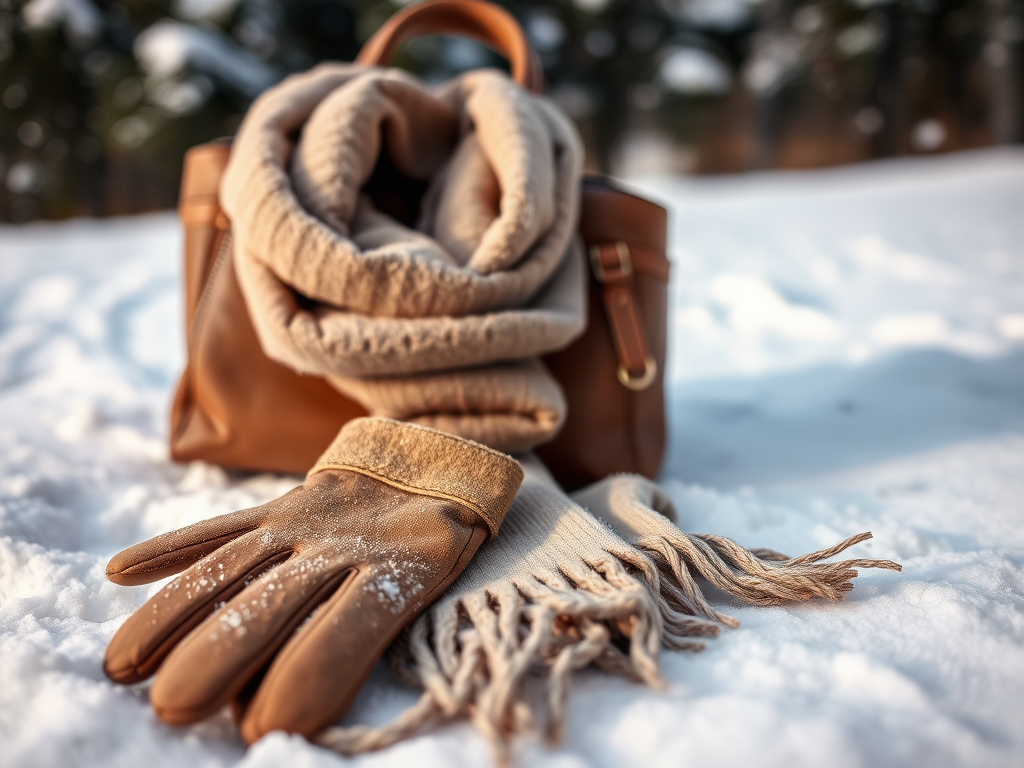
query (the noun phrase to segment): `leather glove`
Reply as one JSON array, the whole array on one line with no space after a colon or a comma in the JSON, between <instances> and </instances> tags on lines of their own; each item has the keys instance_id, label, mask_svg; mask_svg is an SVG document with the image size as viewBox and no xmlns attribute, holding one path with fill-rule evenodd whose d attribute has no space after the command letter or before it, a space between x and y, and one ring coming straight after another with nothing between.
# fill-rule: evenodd
<instances>
[{"instance_id":1,"label":"leather glove","mask_svg":"<svg viewBox=\"0 0 1024 768\"><path fill-rule=\"evenodd\" d=\"M136 683L158 671L149 697L159 719L172 724L189 724L210 716L245 690L248 701L239 718L242 735L250 743L269 731L280 729L310 737L343 716L373 666L393 639L461 573L483 541L497 530L522 480L522 469L512 458L470 441L423 427L370 417L349 422L300 487L267 504L204 521L141 543L114 556L106 569L110 581L133 586L183 572L126 621L108 645L103 665L107 676L119 683Z\"/></svg>"}]
</instances>

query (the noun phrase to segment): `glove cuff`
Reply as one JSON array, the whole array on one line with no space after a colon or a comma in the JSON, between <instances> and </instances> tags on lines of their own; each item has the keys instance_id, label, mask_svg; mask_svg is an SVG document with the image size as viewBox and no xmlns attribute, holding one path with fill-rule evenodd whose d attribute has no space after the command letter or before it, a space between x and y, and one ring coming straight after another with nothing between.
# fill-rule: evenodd
<instances>
[{"instance_id":1,"label":"glove cuff","mask_svg":"<svg viewBox=\"0 0 1024 768\"><path fill-rule=\"evenodd\" d=\"M353 419L343 427L331 445L318 460L306 477L325 470L344 470L358 472L410 492L454 501L471 509L488 525L491 535L495 535L523 479L523 470L512 457L475 442L426 427L377 417Z\"/></svg>"}]
</instances>

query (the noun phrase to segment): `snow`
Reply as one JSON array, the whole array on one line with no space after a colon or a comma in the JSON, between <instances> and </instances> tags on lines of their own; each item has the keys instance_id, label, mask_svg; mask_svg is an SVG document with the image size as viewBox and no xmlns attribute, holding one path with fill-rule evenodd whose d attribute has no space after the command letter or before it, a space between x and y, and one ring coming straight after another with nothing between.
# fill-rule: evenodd
<instances>
[{"instance_id":1,"label":"snow","mask_svg":"<svg viewBox=\"0 0 1024 768\"><path fill-rule=\"evenodd\" d=\"M682 20L700 28L729 32L737 29L747 22L756 3L749 0L663 0L663 6Z\"/></svg>"},{"instance_id":2,"label":"snow","mask_svg":"<svg viewBox=\"0 0 1024 768\"><path fill-rule=\"evenodd\" d=\"M876 535L855 554L899 560L904 573L863 571L847 601L760 609L727 605L743 625L713 641L702 654L664 653L665 694L593 671L576 675L565 742L554 750L529 740L520 745L519 764L556 767L708 764L746 766L1024 766L1024 574L1024 216L1024 151L990 151L823 171L711 179L642 178L635 183L673 207L669 383L670 447L662 479L687 527L798 555L868 528ZM99 668L103 647L121 621L156 588L119 588L103 579L105 560L128 544L193 521L264 501L293 486L296 478L231 474L200 462L181 467L168 462L165 441L169 394L182 361L178 228L172 215L0 228L0 762L7 766L332 766L342 761L302 740L274 733L246 752L225 713L195 728L175 729L156 722L146 702L146 685L128 688L108 684ZM489 751L468 725L459 724L350 762L361 766L487 765ZM416 698L379 669L359 698L348 722L383 723Z\"/></svg>"},{"instance_id":3,"label":"snow","mask_svg":"<svg viewBox=\"0 0 1024 768\"><path fill-rule=\"evenodd\" d=\"M201 73L224 81L241 93L251 98L279 79L275 70L252 53L216 31L169 20L161 20L148 27L135 40L134 53L149 77L158 82L174 78L190 67Z\"/></svg>"},{"instance_id":4,"label":"snow","mask_svg":"<svg viewBox=\"0 0 1024 768\"><path fill-rule=\"evenodd\" d=\"M101 13L91 0L30 0L21 9L21 21L28 30L46 30L62 25L67 36L74 43L84 45L91 43L101 34L103 21Z\"/></svg>"},{"instance_id":5,"label":"snow","mask_svg":"<svg viewBox=\"0 0 1024 768\"><path fill-rule=\"evenodd\" d=\"M226 19L235 11L241 0L177 0L174 5L176 13L179 17L192 21L220 22Z\"/></svg>"},{"instance_id":6,"label":"snow","mask_svg":"<svg viewBox=\"0 0 1024 768\"><path fill-rule=\"evenodd\" d=\"M664 85L671 90L689 95L725 94L732 85L732 76L726 65L709 51L698 47L678 46L669 52L659 68L659 76Z\"/></svg>"}]
</instances>

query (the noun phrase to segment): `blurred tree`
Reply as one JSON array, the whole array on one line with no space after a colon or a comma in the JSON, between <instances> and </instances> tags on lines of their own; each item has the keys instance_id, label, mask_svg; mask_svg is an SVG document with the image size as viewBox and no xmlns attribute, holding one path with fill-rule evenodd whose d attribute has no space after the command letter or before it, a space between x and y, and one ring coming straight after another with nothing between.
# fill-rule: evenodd
<instances>
[{"instance_id":1,"label":"blurred tree","mask_svg":"<svg viewBox=\"0 0 1024 768\"><path fill-rule=\"evenodd\" d=\"M1020 118L1019 111L1018 74L1019 62L1015 61L1015 45L1024 35L1024 21L1019 13L1014 13L1012 0L988 0L985 16L985 39L983 54L987 70L990 93L990 114L992 138L999 143L1007 143L1020 140Z\"/></svg>"},{"instance_id":2,"label":"blurred tree","mask_svg":"<svg viewBox=\"0 0 1024 768\"><path fill-rule=\"evenodd\" d=\"M0 218L15 221L76 215L104 215L169 207L174 204L182 154L190 146L234 131L252 98L287 73L304 69L323 58L350 59L358 49L358 22L372 3L295 0L283 5L273 0L0 0L0 180Z\"/></svg>"},{"instance_id":3,"label":"blurred tree","mask_svg":"<svg viewBox=\"0 0 1024 768\"><path fill-rule=\"evenodd\" d=\"M591 169L620 172L691 170L717 172L773 167L812 167L898 154L941 151L1023 139L1020 47L1024 36L1023 0L506 0L542 58L551 96L580 125ZM249 103L263 89L285 75L326 59L350 60L368 36L405 2L397 0L0 0L0 219L18 221L79 215L105 215L168 207L174 204L181 157L187 146L234 132ZM406 44L395 61L434 82L469 67L502 64L496 56L470 41L429 37Z\"/></svg>"}]
</instances>

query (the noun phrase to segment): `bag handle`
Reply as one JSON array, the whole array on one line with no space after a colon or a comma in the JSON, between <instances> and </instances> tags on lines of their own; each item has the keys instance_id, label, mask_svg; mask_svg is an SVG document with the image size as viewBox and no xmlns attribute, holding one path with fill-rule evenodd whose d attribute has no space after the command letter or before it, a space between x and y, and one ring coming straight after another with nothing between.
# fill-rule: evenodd
<instances>
[{"instance_id":1,"label":"bag handle","mask_svg":"<svg viewBox=\"0 0 1024 768\"><path fill-rule=\"evenodd\" d=\"M512 76L521 86L535 93L543 92L543 71L538 57L529 44L519 24L511 14L495 4L481 0L430 0L410 7L392 16L364 45L356 58L356 62L369 65L386 66L400 44L414 37L436 34L454 34L476 39L507 58L511 64Z\"/></svg>"}]
</instances>

